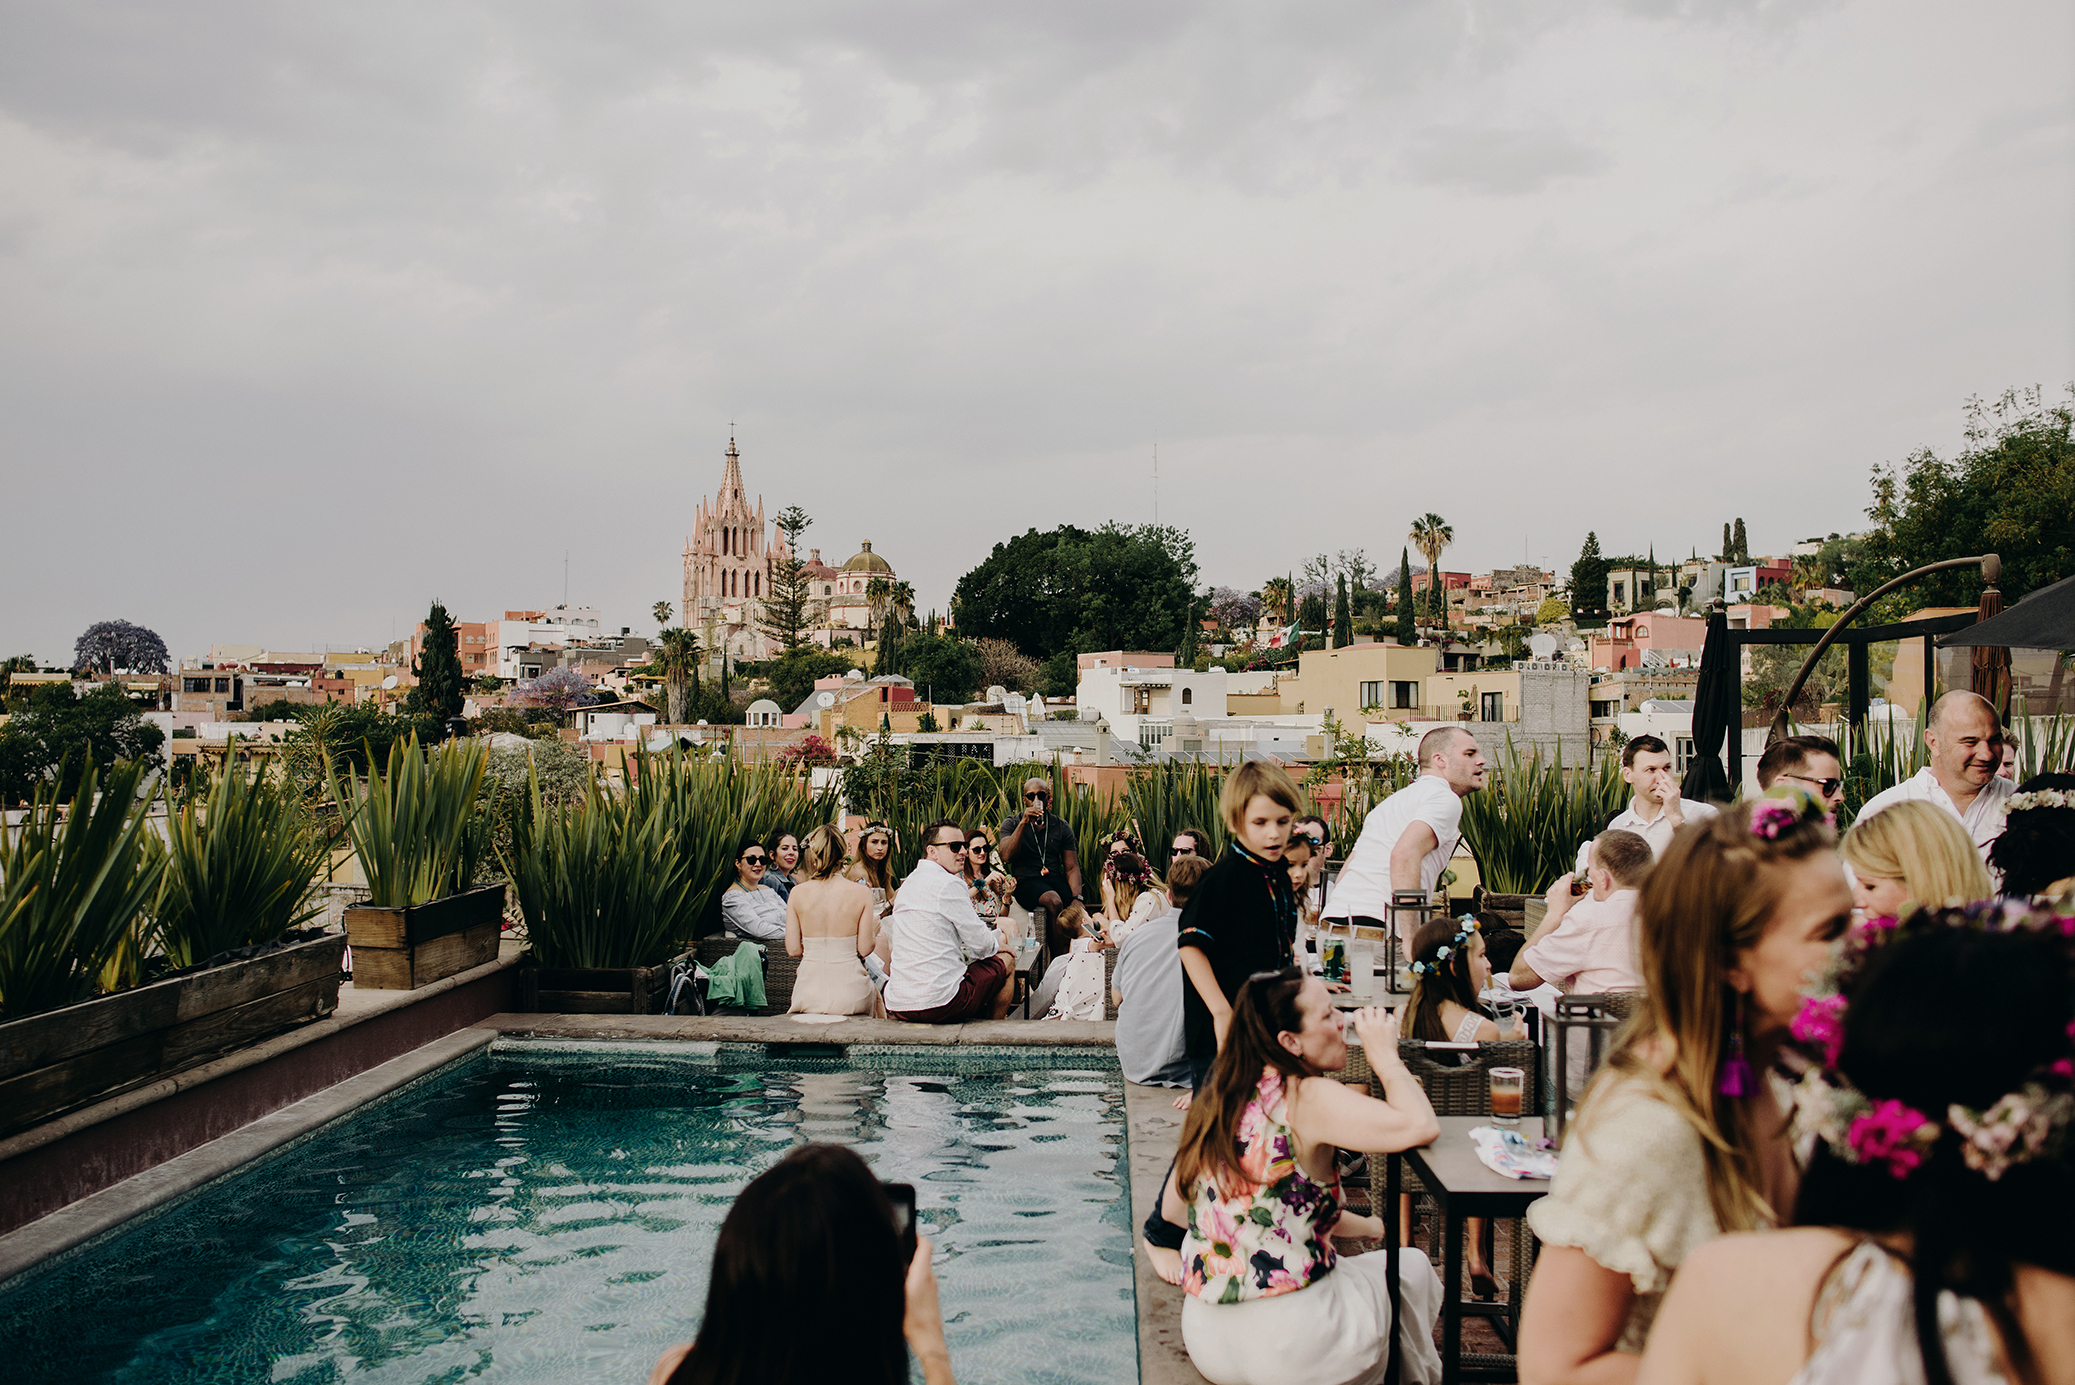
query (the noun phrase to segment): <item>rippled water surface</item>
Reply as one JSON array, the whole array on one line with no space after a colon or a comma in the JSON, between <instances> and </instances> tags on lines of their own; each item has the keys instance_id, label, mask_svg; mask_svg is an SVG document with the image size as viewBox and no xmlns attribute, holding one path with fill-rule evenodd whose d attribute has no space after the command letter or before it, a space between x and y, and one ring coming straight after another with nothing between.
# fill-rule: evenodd
<instances>
[{"instance_id":1,"label":"rippled water surface","mask_svg":"<svg viewBox=\"0 0 2075 1385\"><path fill-rule=\"evenodd\" d=\"M884 1179L915 1183L923 1228L933 1240L955 1370L962 1384L1137 1380L1122 1088L1116 1069L1070 1051L851 1050L843 1059L768 1057L755 1048L692 1056L671 1047L511 1045L460 1063L0 1294L0 1379L28 1381L213 1382L642 1382L662 1349L695 1334L717 1227L742 1184L802 1141L852 1144Z\"/></svg>"}]
</instances>

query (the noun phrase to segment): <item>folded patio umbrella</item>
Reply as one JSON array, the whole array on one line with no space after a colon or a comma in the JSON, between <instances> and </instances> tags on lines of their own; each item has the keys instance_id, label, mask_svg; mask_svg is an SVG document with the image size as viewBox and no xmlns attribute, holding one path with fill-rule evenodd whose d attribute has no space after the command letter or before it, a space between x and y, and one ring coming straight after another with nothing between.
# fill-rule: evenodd
<instances>
[{"instance_id":1,"label":"folded patio umbrella","mask_svg":"<svg viewBox=\"0 0 2075 1385\"><path fill-rule=\"evenodd\" d=\"M1723 759L1726 735L1741 734L1741 674L1739 653L1729 639L1726 613L1718 609L1709 614L1692 716L1694 755L1680 787L1683 798L1707 802L1727 801L1732 793Z\"/></svg>"}]
</instances>

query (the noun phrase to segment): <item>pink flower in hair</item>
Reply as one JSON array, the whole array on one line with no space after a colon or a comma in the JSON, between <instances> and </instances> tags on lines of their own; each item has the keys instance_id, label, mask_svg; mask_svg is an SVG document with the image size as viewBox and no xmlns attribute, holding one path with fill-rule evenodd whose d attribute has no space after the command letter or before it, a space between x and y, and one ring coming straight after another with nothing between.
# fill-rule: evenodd
<instances>
[{"instance_id":1,"label":"pink flower in hair","mask_svg":"<svg viewBox=\"0 0 2075 1385\"><path fill-rule=\"evenodd\" d=\"M1766 799L1753 806L1751 817L1751 829L1754 834L1769 840L1776 840L1782 831L1788 830L1800 821L1801 815L1793 803L1779 799Z\"/></svg>"},{"instance_id":2,"label":"pink flower in hair","mask_svg":"<svg viewBox=\"0 0 2075 1385\"><path fill-rule=\"evenodd\" d=\"M1936 1139L1938 1128L1920 1112L1895 1099L1882 1099L1851 1121L1846 1138L1851 1149L1861 1163L1885 1163L1892 1177L1904 1179L1923 1162L1925 1152Z\"/></svg>"},{"instance_id":3,"label":"pink flower in hair","mask_svg":"<svg viewBox=\"0 0 2075 1385\"><path fill-rule=\"evenodd\" d=\"M1835 1067L1841 1047L1843 1018L1846 1002L1842 996L1808 996L1790 1026L1793 1037L1799 1041L1821 1049L1825 1066Z\"/></svg>"},{"instance_id":4,"label":"pink flower in hair","mask_svg":"<svg viewBox=\"0 0 2075 1385\"><path fill-rule=\"evenodd\" d=\"M2068 1058L2061 1058L2050 1065L2050 1069L2054 1074L2063 1078L2075 1078L2075 1061Z\"/></svg>"}]
</instances>

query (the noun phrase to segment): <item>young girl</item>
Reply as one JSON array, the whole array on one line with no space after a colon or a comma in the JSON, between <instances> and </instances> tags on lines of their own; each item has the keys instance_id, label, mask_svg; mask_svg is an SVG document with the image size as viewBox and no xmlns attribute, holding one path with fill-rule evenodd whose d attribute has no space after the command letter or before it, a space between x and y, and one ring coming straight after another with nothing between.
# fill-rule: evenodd
<instances>
[{"instance_id":1,"label":"young girl","mask_svg":"<svg viewBox=\"0 0 2075 1385\"><path fill-rule=\"evenodd\" d=\"M1473 920L1467 922L1444 918L1430 921L1415 935L1412 948L1415 982L1408 1004L1407 1037L1428 1041L1487 1042L1526 1037L1517 1016L1514 1030L1502 1032L1478 998L1490 983L1492 971L1479 925Z\"/></svg>"},{"instance_id":2,"label":"young girl","mask_svg":"<svg viewBox=\"0 0 2075 1385\"><path fill-rule=\"evenodd\" d=\"M1105 944L1091 932L1089 915L1080 900L1068 902L1056 921L1059 929L1069 939L1067 952L1054 955L1031 999L1031 1011L1046 1019L1102 1020L1103 1014L1102 990L1105 971L1101 954Z\"/></svg>"},{"instance_id":3,"label":"young girl","mask_svg":"<svg viewBox=\"0 0 2075 1385\"><path fill-rule=\"evenodd\" d=\"M1103 918L1105 939L1111 945L1119 944L1142 924L1166 911L1169 905L1158 880L1142 857L1128 852L1113 854L1104 865L1104 893L1108 904Z\"/></svg>"}]
</instances>

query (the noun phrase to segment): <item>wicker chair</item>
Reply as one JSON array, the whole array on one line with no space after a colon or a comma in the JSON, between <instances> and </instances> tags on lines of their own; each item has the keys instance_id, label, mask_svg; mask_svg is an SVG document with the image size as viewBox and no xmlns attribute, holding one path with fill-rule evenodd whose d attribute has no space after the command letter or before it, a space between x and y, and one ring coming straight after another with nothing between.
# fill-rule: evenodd
<instances>
[{"instance_id":1,"label":"wicker chair","mask_svg":"<svg viewBox=\"0 0 2075 1385\"><path fill-rule=\"evenodd\" d=\"M783 1012L789 1004L798 965L798 961L785 955L782 943L762 943L766 1004L762 1009L734 1011L741 1014L766 1015ZM745 939L732 934L720 933L699 939L693 949L695 961L710 968L724 958L732 956ZM782 975L783 997L776 991Z\"/></svg>"},{"instance_id":2,"label":"wicker chair","mask_svg":"<svg viewBox=\"0 0 2075 1385\"><path fill-rule=\"evenodd\" d=\"M1497 1066L1515 1066L1524 1070L1522 1115L1542 1115L1539 1048L1532 1042L1515 1040L1480 1043L1474 1055L1451 1050L1447 1059L1438 1059L1421 1040L1400 1040L1400 1057L1425 1091L1438 1116L1490 1115L1488 1069ZM1510 1222L1506 1300L1510 1322L1517 1326L1525 1289L1538 1246L1524 1219ZM1371 1212L1381 1216L1396 1216L1396 1209L1386 1206L1387 1161L1380 1158L1370 1160ZM1438 1210L1410 1168L1405 1169L1400 1187L1414 1199L1415 1215L1436 1215ZM1365 1054L1353 1048L1342 1080L1368 1079L1372 1093L1382 1095ZM1469 1057L1467 1064L1453 1061L1456 1057Z\"/></svg>"},{"instance_id":3,"label":"wicker chair","mask_svg":"<svg viewBox=\"0 0 2075 1385\"><path fill-rule=\"evenodd\" d=\"M1114 974L1118 952L1117 947L1104 948L1102 955L1104 960L1103 1003L1103 1019L1111 1021L1115 1021L1118 1012L1114 996Z\"/></svg>"}]
</instances>

